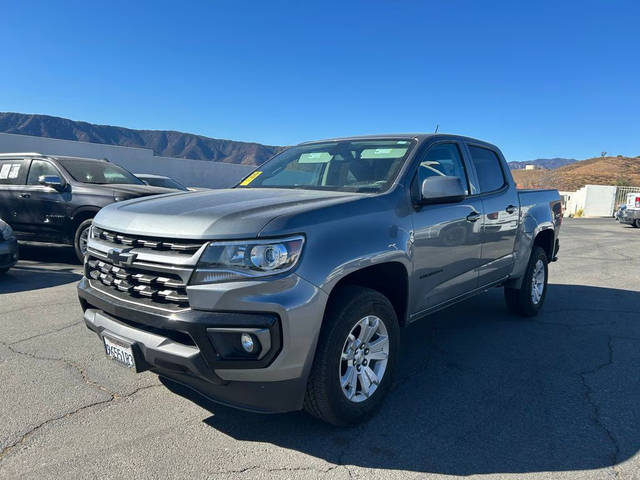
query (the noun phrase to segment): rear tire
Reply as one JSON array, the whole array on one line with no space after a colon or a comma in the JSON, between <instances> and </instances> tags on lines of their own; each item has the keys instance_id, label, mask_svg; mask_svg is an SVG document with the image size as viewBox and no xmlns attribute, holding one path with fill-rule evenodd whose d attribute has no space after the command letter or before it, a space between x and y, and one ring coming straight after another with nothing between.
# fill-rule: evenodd
<instances>
[{"instance_id":1,"label":"rear tire","mask_svg":"<svg viewBox=\"0 0 640 480\"><path fill-rule=\"evenodd\" d=\"M640 219L636 219L633 223L634 224L632 224L634 228L640 228Z\"/></svg>"},{"instance_id":2,"label":"rear tire","mask_svg":"<svg viewBox=\"0 0 640 480\"><path fill-rule=\"evenodd\" d=\"M529 317L537 315L544 303L546 297L548 277L548 260L545 251L540 247L534 247L520 288L505 287L504 292L505 300L508 308L511 312L522 316Z\"/></svg>"},{"instance_id":3,"label":"rear tire","mask_svg":"<svg viewBox=\"0 0 640 480\"><path fill-rule=\"evenodd\" d=\"M380 406L391 387L399 350L399 326L395 311L389 300L377 291L357 286L344 286L333 298L325 314L313 364L308 381L303 408L312 415L328 423L338 426L355 425L369 418Z\"/></svg>"},{"instance_id":4,"label":"rear tire","mask_svg":"<svg viewBox=\"0 0 640 480\"><path fill-rule=\"evenodd\" d=\"M75 233L74 238L74 247L77 258L80 263L84 263L84 257L86 253L86 246L88 239L89 227L92 225L93 218L82 221L78 226Z\"/></svg>"}]
</instances>

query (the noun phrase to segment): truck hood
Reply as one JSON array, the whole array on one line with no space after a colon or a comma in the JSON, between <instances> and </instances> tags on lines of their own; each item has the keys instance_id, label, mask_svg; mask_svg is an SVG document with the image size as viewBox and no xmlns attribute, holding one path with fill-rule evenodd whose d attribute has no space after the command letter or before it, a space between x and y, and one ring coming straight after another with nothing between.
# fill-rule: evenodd
<instances>
[{"instance_id":1,"label":"truck hood","mask_svg":"<svg viewBox=\"0 0 640 480\"><path fill-rule=\"evenodd\" d=\"M197 239L255 238L266 224L280 215L308 211L310 207L323 207L362 198L363 194L309 190L236 188L198 192L178 193L156 197L139 198L112 204L102 209L94 219L94 224L105 229L135 235L174 238Z\"/></svg>"}]
</instances>

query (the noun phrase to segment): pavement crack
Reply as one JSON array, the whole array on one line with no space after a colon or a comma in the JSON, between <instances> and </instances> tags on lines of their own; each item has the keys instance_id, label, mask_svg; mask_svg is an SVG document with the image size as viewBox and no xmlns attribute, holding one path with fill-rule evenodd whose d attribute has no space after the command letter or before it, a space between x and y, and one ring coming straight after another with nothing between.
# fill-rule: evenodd
<instances>
[{"instance_id":1,"label":"pavement crack","mask_svg":"<svg viewBox=\"0 0 640 480\"><path fill-rule=\"evenodd\" d=\"M230 474L237 475L254 471L262 471L270 473L277 472L315 472L325 474L340 468L344 468L352 479L352 472L345 465L341 465L332 465L327 468L307 467L267 467L260 465L255 465L238 469L228 469L212 472L213 475L226 475Z\"/></svg>"},{"instance_id":2,"label":"pavement crack","mask_svg":"<svg viewBox=\"0 0 640 480\"><path fill-rule=\"evenodd\" d=\"M104 405L117 401L131 397L141 391L161 386L159 385L150 385L141 387L125 395L113 396L106 400L97 401L80 407L70 412L45 420L22 434L17 440L4 448L0 452L0 463L13 450L23 444L36 432L48 425L54 422L71 417L83 411L97 406Z\"/></svg>"},{"instance_id":3,"label":"pavement crack","mask_svg":"<svg viewBox=\"0 0 640 480\"><path fill-rule=\"evenodd\" d=\"M613 337L609 335L607 344L608 352L608 357L606 361L589 370L584 371L579 373L585 392L584 397L586 401L593 408L593 421L606 435L614 448L611 458L612 466L618 464L618 458L621 452L620 446L616 438L602 420L600 408L594 397L595 391L587 382L587 376L595 374L601 370L613 364ZM617 471L615 471L617 476Z\"/></svg>"},{"instance_id":4,"label":"pavement crack","mask_svg":"<svg viewBox=\"0 0 640 480\"><path fill-rule=\"evenodd\" d=\"M77 321L57 329L42 333L31 336L5 345L10 346L8 347L37 338L49 335L65 330L74 326L82 324L82 321Z\"/></svg>"},{"instance_id":5,"label":"pavement crack","mask_svg":"<svg viewBox=\"0 0 640 480\"><path fill-rule=\"evenodd\" d=\"M9 344L3 343L11 352L37 360L60 362L77 371L82 379L84 383L98 390L108 394L112 399L119 398L119 393L110 390L99 383L90 379L85 369L78 363L63 357L51 357L43 356L27 352L25 352L15 348L15 344Z\"/></svg>"}]
</instances>

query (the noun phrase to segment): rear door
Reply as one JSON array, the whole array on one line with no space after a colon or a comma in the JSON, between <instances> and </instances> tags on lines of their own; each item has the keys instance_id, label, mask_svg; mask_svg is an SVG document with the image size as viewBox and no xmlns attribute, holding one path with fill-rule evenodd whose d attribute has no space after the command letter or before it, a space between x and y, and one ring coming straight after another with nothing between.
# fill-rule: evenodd
<instances>
[{"instance_id":1,"label":"rear door","mask_svg":"<svg viewBox=\"0 0 640 480\"><path fill-rule=\"evenodd\" d=\"M468 152L476 174L479 193L476 198L481 199L484 214L482 225L482 263L479 269L479 285L483 286L503 279L512 272L514 261L514 249L519 217L519 201L516 188L509 182L509 178L504 170L505 166L498 152L486 146L467 143Z\"/></svg>"},{"instance_id":2,"label":"rear door","mask_svg":"<svg viewBox=\"0 0 640 480\"><path fill-rule=\"evenodd\" d=\"M414 237L413 246L414 268L413 297L412 313L418 314L469 292L477 288L477 268L481 259L481 225L482 201L471 196L460 202L416 206L413 215ZM420 186L426 177L435 175L458 176L469 193L470 186L460 144L455 141L446 141L430 145L427 150L419 154L419 163L412 184L414 198L419 194Z\"/></svg>"},{"instance_id":3,"label":"rear door","mask_svg":"<svg viewBox=\"0 0 640 480\"><path fill-rule=\"evenodd\" d=\"M22 159L0 159L0 218L10 224L15 230L20 231L21 227L19 216L20 212L20 206L30 160Z\"/></svg>"}]
</instances>

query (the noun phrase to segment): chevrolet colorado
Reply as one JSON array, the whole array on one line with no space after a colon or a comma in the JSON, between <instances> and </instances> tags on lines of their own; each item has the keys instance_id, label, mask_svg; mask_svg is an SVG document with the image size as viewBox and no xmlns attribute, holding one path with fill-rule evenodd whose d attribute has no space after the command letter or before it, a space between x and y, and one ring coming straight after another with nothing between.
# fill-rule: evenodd
<instances>
[{"instance_id":1,"label":"chevrolet colorado","mask_svg":"<svg viewBox=\"0 0 640 480\"><path fill-rule=\"evenodd\" d=\"M499 148L467 137L438 134L410 134L348 138L306 143L284 150L245 178L235 188L187 194L177 193L116 203L103 208L95 218L89 235L84 276L77 287L86 325L99 335L108 357L136 371L150 370L222 403L254 411L281 412L303 409L335 425L355 424L372 415L390 389L398 360L400 328L425 316L492 287L503 286L507 307L518 315L533 316L542 308L547 291L548 263L556 258L562 213L558 191L518 191Z\"/></svg>"}]
</instances>

